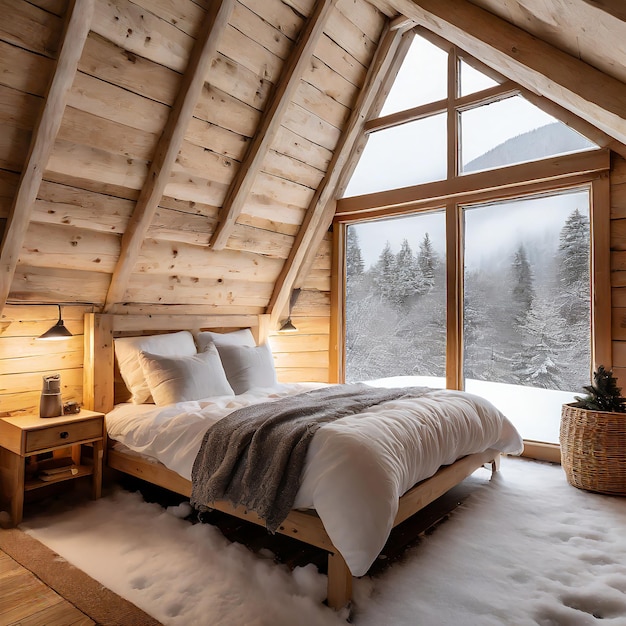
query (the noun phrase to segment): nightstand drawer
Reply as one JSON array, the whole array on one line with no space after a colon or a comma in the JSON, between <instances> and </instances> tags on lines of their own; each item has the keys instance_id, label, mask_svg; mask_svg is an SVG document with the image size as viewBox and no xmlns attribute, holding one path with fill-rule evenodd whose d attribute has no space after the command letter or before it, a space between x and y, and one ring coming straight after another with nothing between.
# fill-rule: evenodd
<instances>
[{"instance_id":1,"label":"nightstand drawer","mask_svg":"<svg viewBox=\"0 0 626 626\"><path fill-rule=\"evenodd\" d=\"M84 440L101 438L103 434L102 429L102 418L72 423L61 424L41 429L31 430L26 432L26 438L25 453L28 454L41 450L72 444Z\"/></svg>"}]
</instances>

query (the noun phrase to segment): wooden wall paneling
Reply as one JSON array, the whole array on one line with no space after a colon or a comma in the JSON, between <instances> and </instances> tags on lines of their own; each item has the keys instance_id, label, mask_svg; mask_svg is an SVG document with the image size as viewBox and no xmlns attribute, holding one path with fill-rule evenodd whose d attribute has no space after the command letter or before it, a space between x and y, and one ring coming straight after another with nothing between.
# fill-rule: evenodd
<instances>
[{"instance_id":1,"label":"wooden wall paneling","mask_svg":"<svg viewBox=\"0 0 626 626\"><path fill-rule=\"evenodd\" d=\"M53 60L15 46L0 39L0 66L2 70L0 74L0 84L35 95L44 96L51 75L55 65Z\"/></svg>"},{"instance_id":2,"label":"wooden wall paneling","mask_svg":"<svg viewBox=\"0 0 626 626\"><path fill-rule=\"evenodd\" d=\"M83 180L112 185L116 187L132 189L137 191L142 189L147 178L148 172L148 165L146 161L129 158L119 154L115 154L99 148L77 144L58 138L47 162L45 173L46 178L51 179L56 175L60 177L69 176L76 181Z\"/></svg>"},{"instance_id":3,"label":"wooden wall paneling","mask_svg":"<svg viewBox=\"0 0 626 626\"><path fill-rule=\"evenodd\" d=\"M42 105L41 98L7 86L0 85L0 122L4 128L9 125L18 128L25 129L31 131L35 124Z\"/></svg>"},{"instance_id":4,"label":"wooden wall paneling","mask_svg":"<svg viewBox=\"0 0 626 626\"><path fill-rule=\"evenodd\" d=\"M610 227L611 284L611 318L612 362L614 375L618 378L618 384L623 387L626 383L626 258L626 188L626 159L613 154L611 161L610 184L610 212L611 216Z\"/></svg>"},{"instance_id":5,"label":"wooden wall paneling","mask_svg":"<svg viewBox=\"0 0 626 626\"><path fill-rule=\"evenodd\" d=\"M119 155L145 163L150 160L155 148L158 139L157 135L97 116L72 107L68 106L58 135L59 140L70 143L85 146L116 155Z\"/></svg>"},{"instance_id":6,"label":"wooden wall paneling","mask_svg":"<svg viewBox=\"0 0 626 626\"><path fill-rule=\"evenodd\" d=\"M189 276L217 280L228 277L246 280L252 282L257 281L266 283L275 280L283 264L282 258L265 257L259 254L228 250L218 253L203 246L196 246L178 242L174 243L146 239L137 263L136 272L154 275L166 275Z\"/></svg>"},{"instance_id":7,"label":"wooden wall paneling","mask_svg":"<svg viewBox=\"0 0 626 626\"><path fill-rule=\"evenodd\" d=\"M309 368L318 369L326 369L328 372L329 359L327 345L324 349L316 352L291 353L285 354L279 352L273 353L276 369L288 368L297 368L304 370Z\"/></svg>"},{"instance_id":8,"label":"wooden wall paneling","mask_svg":"<svg viewBox=\"0 0 626 626\"><path fill-rule=\"evenodd\" d=\"M349 80L315 56L313 56L309 65L305 70L303 74L303 80L323 91L338 102L350 108L354 102L358 88Z\"/></svg>"},{"instance_id":9,"label":"wooden wall paneling","mask_svg":"<svg viewBox=\"0 0 626 626\"><path fill-rule=\"evenodd\" d=\"M85 190L44 180L41 185L31 218L31 223L52 224L72 226L82 229L111 234L124 232L126 225L135 203L130 200Z\"/></svg>"},{"instance_id":10,"label":"wooden wall paneling","mask_svg":"<svg viewBox=\"0 0 626 626\"><path fill-rule=\"evenodd\" d=\"M68 2L68 0L29 0L31 4L39 7L49 12L61 17L66 13Z\"/></svg>"},{"instance_id":11,"label":"wooden wall paneling","mask_svg":"<svg viewBox=\"0 0 626 626\"><path fill-rule=\"evenodd\" d=\"M315 51L315 56L320 61L349 82L358 89L359 85L362 85L367 73L366 67L349 54L328 36L323 36L320 40L319 44Z\"/></svg>"},{"instance_id":12,"label":"wooden wall paneling","mask_svg":"<svg viewBox=\"0 0 626 626\"><path fill-rule=\"evenodd\" d=\"M63 342L40 342L35 339L55 324L58 318L58 310L56 306L6 305L0 317L0 415L38 410L40 393L42 388L42 375L57 372L61 374L63 399L81 401L81 381L83 362L83 316L89 308L82 306L63 306L62 313L64 322L74 336Z\"/></svg>"},{"instance_id":13,"label":"wooden wall paneling","mask_svg":"<svg viewBox=\"0 0 626 626\"><path fill-rule=\"evenodd\" d=\"M132 52L95 33L91 32L87 39L78 67L81 72L103 81L116 85L136 94L168 106L172 106L180 85L181 75L180 73Z\"/></svg>"},{"instance_id":14,"label":"wooden wall paneling","mask_svg":"<svg viewBox=\"0 0 626 626\"><path fill-rule=\"evenodd\" d=\"M193 49L180 91L166 125L160 137L157 149L151 163L147 183L142 189L137 205L122 239L122 247L119 261L115 269L106 298L105 310L114 303L122 300L131 273L152 218L165 189L168 177L184 136L185 130L193 111L217 46L218 39L228 21L233 5L233 0L222 0L206 15L202 33Z\"/></svg>"},{"instance_id":15,"label":"wooden wall paneling","mask_svg":"<svg viewBox=\"0 0 626 626\"><path fill-rule=\"evenodd\" d=\"M253 195L265 198L270 204L283 205L289 208L306 208L310 202L315 190L299 182L290 180L284 176L275 176L264 171L260 171L257 176L256 183L253 190Z\"/></svg>"},{"instance_id":16,"label":"wooden wall paneling","mask_svg":"<svg viewBox=\"0 0 626 626\"><path fill-rule=\"evenodd\" d=\"M27 161L24 167L13 206L0 248L0 311L6 302L33 206L42 178L44 168L52 149L55 137L60 126L69 90L76 71L79 58L91 24L94 7L94 0L84 0L83 2L71 4L53 78L49 86L45 103L35 127Z\"/></svg>"},{"instance_id":17,"label":"wooden wall paneling","mask_svg":"<svg viewBox=\"0 0 626 626\"><path fill-rule=\"evenodd\" d=\"M294 94L294 103L303 109L315 115L325 122L339 129L343 128L350 114L350 107L343 104L328 95L324 90L303 80Z\"/></svg>"},{"instance_id":18,"label":"wooden wall paneling","mask_svg":"<svg viewBox=\"0 0 626 626\"><path fill-rule=\"evenodd\" d=\"M224 184L229 184L233 178L234 172L238 169L239 165L235 160L224 156L219 152L219 146L212 146L211 148L198 146L183 140L180 150L172 167L172 170L178 172L189 172L197 176Z\"/></svg>"},{"instance_id":19,"label":"wooden wall paneling","mask_svg":"<svg viewBox=\"0 0 626 626\"><path fill-rule=\"evenodd\" d=\"M10 212L18 182L18 176L16 173L7 171L0 169L0 218L6 220ZM2 237L3 226L0 230L0 241Z\"/></svg>"},{"instance_id":20,"label":"wooden wall paneling","mask_svg":"<svg viewBox=\"0 0 626 626\"><path fill-rule=\"evenodd\" d=\"M60 173L48 171L45 175L47 181L92 192L124 199L136 201L140 191L125 186L121 186L82 177L77 172L69 173Z\"/></svg>"},{"instance_id":21,"label":"wooden wall paneling","mask_svg":"<svg viewBox=\"0 0 626 626\"><path fill-rule=\"evenodd\" d=\"M63 26L63 21L60 17L33 5L23 0L0 0L0 8L3 18L0 22L0 38L6 42L38 54L55 58L57 52Z\"/></svg>"},{"instance_id":22,"label":"wooden wall paneling","mask_svg":"<svg viewBox=\"0 0 626 626\"><path fill-rule=\"evenodd\" d=\"M387 20L386 16L367 0L339 0L337 4L337 9L344 17L350 21L372 42L377 42Z\"/></svg>"},{"instance_id":23,"label":"wooden wall paneling","mask_svg":"<svg viewBox=\"0 0 626 626\"><path fill-rule=\"evenodd\" d=\"M226 184L213 181L186 172L173 170L164 189L164 195L183 201L192 202L198 204L205 204L215 206L220 206L226 194L228 186Z\"/></svg>"},{"instance_id":24,"label":"wooden wall paneling","mask_svg":"<svg viewBox=\"0 0 626 626\"><path fill-rule=\"evenodd\" d=\"M120 247L120 235L110 234L78 228L69 228L63 225L40 224L31 222L25 237L20 255L20 264L32 267L45 267L109 273L113 271L119 255Z\"/></svg>"},{"instance_id":25,"label":"wooden wall paneling","mask_svg":"<svg viewBox=\"0 0 626 626\"><path fill-rule=\"evenodd\" d=\"M626 182L626 158L614 154L612 155L611 170L611 183L612 187L620 185Z\"/></svg>"},{"instance_id":26,"label":"wooden wall paneling","mask_svg":"<svg viewBox=\"0 0 626 626\"><path fill-rule=\"evenodd\" d=\"M202 147L215 146L219 147L218 152L224 156L240 161L243 157L248 143L248 138L224 128L200 119L194 117L190 122L185 135L185 140L194 145Z\"/></svg>"},{"instance_id":27,"label":"wooden wall paneling","mask_svg":"<svg viewBox=\"0 0 626 626\"><path fill-rule=\"evenodd\" d=\"M273 177L283 177L292 181L298 181L298 183L315 190L323 178L324 172L312 166L308 163L288 156L270 149L266 156L263 166L263 171Z\"/></svg>"},{"instance_id":28,"label":"wooden wall paneling","mask_svg":"<svg viewBox=\"0 0 626 626\"><path fill-rule=\"evenodd\" d=\"M32 135L30 131L12 126L8 125L3 128L3 132L0 135L0 167L7 170L21 173L28 154L32 140Z\"/></svg>"},{"instance_id":29,"label":"wooden wall paneling","mask_svg":"<svg viewBox=\"0 0 626 626\"><path fill-rule=\"evenodd\" d=\"M273 283L263 283L244 280L236 280L231 277L220 279L206 279L195 276L182 276L172 275L164 276L133 274L124 295L124 300L139 303L201 305L215 307L216 312L221 312L220 305L250 307L262 307L268 300L273 287Z\"/></svg>"},{"instance_id":30,"label":"wooden wall paneling","mask_svg":"<svg viewBox=\"0 0 626 626\"><path fill-rule=\"evenodd\" d=\"M9 295L12 301L37 302L44 301L55 302L59 301L59 294L63 294L64 300L68 302L87 302L102 306L104 302L104 296L110 280L108 275L100 272L34 267L20 264L16 270Z\"/></svg>"},{"instance_id":31,"label":"wooden wall paneling","mask_svg":"<svg viewBox=\"0 0 626 626\"><path fill-rule=\"evenodd\" d=\"M126 89L91 76L82 72L78 72L68 98L68 105L85 112L102 117L126 126L139 129L149 133L160 134L168 118L170 111L170 107L154 100L138 95Z\"/></svg>"},{"instance_id":32,"label":"wooden wall paneling","mask_svg":"<svg viewBox=\"0 0 626 626\"><path fill-rule=\"evenodd\" d=\"M238 221L238 225L247 226L264 231L282 234L295 237L299 228L299 224L290 224L281 222L277 222L269 218L262 216L253 216L242 213Z\"/></svg>"},{"instance_id":33,"label":"wooden wall paneling","mask_svg":"<svg viewBox=\"0 0 626 626\"><path fill-rule=\"evenodd\" d=\"M9 337L13 338L20 337L27 339L37 337L41 335L58 321L58 307L54 305L34 306L26 304L22 305L11 304L6 306L0 317L0 338ZM85 313L91 311L91 306L73 305L62 306L62 314L65 325L73 335L81 335L83 331L83 320ZM57 342L60 349L64 342ZM54 345L49 347L54 350ZM47 344L43 343L42 347Z\"/></svg>"},{"instance_id":34,"label":"wooden wall paneling","mask_svg":"<svg viewBox=\"0 0 626 626\"><path fill-rule=\"evenodd\" d=\"M72 337L62 342L53 342L63 346L49 346L42 347L42 343L34 338L25 339L21 337L14 338L8 337L0 337L0 354L10 356L10 358L0 358L0 375L13 374L46 372L51 369L72 369L83 368L83 359L82 330L81 335Z\"/></svg>"},{"instance_id":35,"label":"wooden wall paneling","mask_svg":"<svg viewBox=\"0 0 626 626\"><path fill-rule=\"evenodd\" d=\"M248 105L260 113L265 107L274 84L265 76L252 71L221 53L218 52L213 61L210 84L215 89L227 94L231 97Z\"/></svg>"},{"instance_id":36,"label":"wooden wall paneling","mask_svg":"<svg viewBox=\"0 0 626 626\"><path fill-rule=\"evenodd\" d=\"M245 214L241 214L242 220L244 215L265 219L269 221L280 222L283 224L290 224L296 228L302 223L306 209L292 205L287 205L281 202L276 202L271 198L263 194L252 193L249 198L246 204Z\"/></svg>"},{"instance_id":37,"label":"wooden wall paneling","mask_svg":"<svg viewBox=\"0 0 626 626\"><path fill-rule=\"evenodd\" d=\"M294 42L302 28L303 16L310 15L312 8L312 2L308 2L307 6L301 7L299 11L285 3L276 0L263 2L261 3L254 0L240 0L240 4L257 14L258 16L291 39Z\"/></svg>"},{"instance_id":38,"label":"wooden wall paneling","mask_svg":"<svg viewBox=\"0 0 626 626\"><path fill-rule=\"evenodd\" d=\"M229 249L259 254L274 258L286 259L293 244L293 237L284 233L261 229L242 224L237 224L229 240Z\"/></svg>"},{"instance_id":39,"label":"wooden wall paneling","mask_svg":"<svg viewBox=\"0 0 626 626\"><path fill-rule=\"evenodd\" d=\"M368 66L375 51L382 26L382 23L378 32L374 33L374 38L372 39L345 14L339 10L334 12L333 17L329 22L326 31L327 35L355 59L365 67Z\"/></svg>"},{"instance_id":40,"label":"wooden wall paneling","mask_svg":"<svg viewBox=\"0 0 626 626\"><path fill-rule=\"evenodd\" d=\"M226 199L220 211L218 224L211 241L211 246L218 251L225 247L234 225L246 202L258 175L264 159L270 148L274 136L279 128L299 85L305 67L323 32L336 0L324 0L317 3L314 11L307 21L297 43L291 52L267 107L264 112L254 137L229 189Z\"/></svg>"},{"instance_id":41,"label":"wooden wall paneling","mask_svg":"<svg viewBox=\"0 0 626 626\"><path fill-rule=\"evenodd\" d=\"M219 50L222 54L233 62L248 70L253 74L270 82L275 85L279 79L283 63L282 59L231 25L225 28L223 37L220 43Z\"/></svg>"},{"instance_id":42,"label":"wooden wall paneling","mask_svg":"<svg viewBox=\"0 0 626 626\"><path fill-rule=\"evenodd\" d=\"M177 0L175 3L170 0L133 0L133 3L156 15L166 22L170 23L183 32L195 38L197 34L198 23L201 23L210 5L211 0L199 0L195 2L192 0Z\"/></svg>"},{"instance_id":43,"label":"wooden wall paneling","mask_svg":"<svg viewBox=\"0 0 626 626\"><path fill-rule=\"evenodd\" d=\"M184 73L195 39L161 18L128 0L98 0L92 30L122 48L180 73Z\"/></svg>"},{"instance_id":44,"label":"wooden wall paneling","mask_svg":"<svg viewBox=\"0 0 626 626\"><path fill-rule=\"evenodd\" d=\"M332 157L332 151L327 149L287 128L281 125L276 134L272 147L274 151L305 163L318 170L324 174L326 172Z\"/></svg>"},{"instance_id":45,"label":"wooden wall paneling","mask_svg":"<svg viewBox=\"0 0 626 626\"><path fill-rule=\"evenodd\" d=\"M252 137L257 127L261 115L259 111L253 107L208 83L204 87L199 96L194 110L193 115L198 118L248 138Z\"/></svg>"},{"instance_id":46,"label":"wooden wall paneling","mask_svg":"<svg viewBox=\"0 0 626 626\"><path fill-rule=\"evenodd\" d=\"M300 382L304 381L325 383L329 382L328 377L328 368L324 367L316 368L309 368L287 367L277 366L277 376L280 382L286 383L291 382Z\"/></svg>"},{"instance_id":47,"label":"wooden wall paneling","mask_svg":"<svg viewBox=\"0 0 626 626\"><path fill-rule=\"evenodd\" d=\"M333 151L338 142L341 135L341 130L303 108L297 104L292 102L288 106L283 119L283 125L294 132L327 149Z\"/></svg>"},{"instance_id":48,"label":"wooden wall paneling","mask_svg":"<svg viewBox=\"0 0 626 626\"><path fill-rule=\"evenodd\" d=\"M289 57L292 48L296 33L289 35L280 28L265 19L243 3L237 2L231 19L231 24L239 31L276 56L284 61ZM276 6L275 1L269 6Z\"/></svg>"}]
</instances>

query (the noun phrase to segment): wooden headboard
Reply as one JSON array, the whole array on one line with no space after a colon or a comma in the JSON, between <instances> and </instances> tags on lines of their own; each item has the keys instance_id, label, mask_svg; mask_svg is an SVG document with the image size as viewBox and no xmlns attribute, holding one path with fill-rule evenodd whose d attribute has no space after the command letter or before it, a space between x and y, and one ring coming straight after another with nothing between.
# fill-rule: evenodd
<instances>
[{"instance_id":1,"label":"wooden headboard","mask_svg":"<svg viewBox=\"0 0 626 626\"><path fill-rule=\"evenodd\" d=\"M89 313L85 315L83 381L83 404L85 408L102 412L108 412L113 408L115 400L114 381L114 338L124 336L134 336L188 330L194 333L203 330L211 330L225 332L243 328L250 328L257 343L261 344L267 339L269 332L270 316L265 314L257 315L123 315Z\"/></svg>"}]
</instances>

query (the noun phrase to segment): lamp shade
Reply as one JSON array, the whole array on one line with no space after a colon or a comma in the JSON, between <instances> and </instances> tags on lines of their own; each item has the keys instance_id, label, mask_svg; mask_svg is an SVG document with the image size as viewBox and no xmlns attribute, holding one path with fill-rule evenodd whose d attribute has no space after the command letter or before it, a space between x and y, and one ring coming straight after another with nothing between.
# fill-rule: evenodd
<instances>
[{"instance_id":1,"label":"lamp shade","mask_svg":"<svg viewBox=\"0 0 626 626\"><path fill-rule=\"evenodd\" d=\"M59 318L57 323L39 337L37 338L40 340L62 340L73 336L71 333L65 326L63 321L61 317L61 307L62 306L58 305L59 311Z\"/></svg>"},{"instance_id":2,"label":"lamp shade","mask_svg":"<svg viewBox=\"0 0 626 626\"><path fill-rule=\"evenodd\" d=\"M279 327L279 332L283 333L284 332L297 332L297 328L292 324L291 318L288 318L282 323L280 329Z\"/></svg>"}]
</instances>

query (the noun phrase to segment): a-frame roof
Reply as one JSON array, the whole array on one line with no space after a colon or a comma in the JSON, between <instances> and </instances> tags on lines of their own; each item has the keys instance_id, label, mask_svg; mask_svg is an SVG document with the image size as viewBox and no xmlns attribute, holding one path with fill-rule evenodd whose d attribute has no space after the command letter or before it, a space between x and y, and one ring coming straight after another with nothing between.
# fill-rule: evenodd
<instances>
[{"instance_id":1,"label":"a-frame roof","mask_svg":"<svg viewBox=\"0 0 626 626\"><path fill-rule=\"evenodd\" d=\"M5 3L0 30L0 115L4 129L0 141L0 225L4 225L0 261L0 308L9 302L86 302L113 312L126 305L235 313L270 313L276 321L285 310L292 288L301 286L318 264L327 269L330 252L328 236L338 185L346 184L342 174L388 72L397 67L405 30L417 25L438 34L537 97L597 130L595 142L626 155L626 15L618 0L61 0L16 0Z\"/></svg>"}]
</instances>

